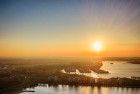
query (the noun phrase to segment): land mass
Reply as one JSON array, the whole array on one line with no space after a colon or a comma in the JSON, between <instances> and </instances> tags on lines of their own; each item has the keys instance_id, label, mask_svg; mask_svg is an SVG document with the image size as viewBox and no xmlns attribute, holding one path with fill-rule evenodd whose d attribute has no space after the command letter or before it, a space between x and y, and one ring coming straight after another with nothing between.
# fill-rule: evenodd
<instances>
[{"instance_id":1,"label":"land mass","mask_svg":"<svg viewBox=\"0 0 140 94\"><path fill-rule=\"evenodd\" d=\"M18 91L19 92L23 90L25 88L37 86L39 84L45 84L56 85L60 84L71 85L81 85L100 86L113 86L132 87L140 87L140 80L133 77L132 79L128 78L118 78L120 77L114 78L105 79L103 78L96 78L84 76L83 75L69 74L62 73L60 70L64 69L68 72L71 72L76 70L77 69L81 72L90 72L90 70L92 70L97 73L108 73L107 71L101 70L100 69L101 65L102 67L102 62L95 62L69 61L69 62L62 60L49 60L51 59L45 60L47 59L41 60L37 59L33 60L29 59L1 59L0 62L0 94L6 94L6 92Z\"/></svg>"}]
</instances>

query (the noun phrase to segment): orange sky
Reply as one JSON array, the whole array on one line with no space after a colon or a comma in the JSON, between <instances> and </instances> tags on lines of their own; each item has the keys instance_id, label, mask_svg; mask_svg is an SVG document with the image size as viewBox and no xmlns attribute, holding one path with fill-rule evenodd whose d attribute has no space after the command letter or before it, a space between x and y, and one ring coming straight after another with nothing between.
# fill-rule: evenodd
<instances>
[{"instance_id":1,"label":"orange sky","mask_svg":"<svg viewBox=\"0 0 140 94\"><path fill-rule=\"evenodd\" d=\"M74 0L73 2L65 0L59 1L51 1L45 0L47 1L42 2L38 0L29 2L28 0L22 1L15 1L10 2L6 2L0 1L0 6L2 7L0 10L1 15L0 16L0 57L32 57L30 58L37 57L81 57L85 56L88 57L92 56L96 56L98 54L90 47L94 42L98 40L102 42L102 49L99 55L103 57L107 56L108 57L140 57L140 5L139 7L140 1L138 0L105 0L101 1L97 0Z\"/></svg>"}]
</instances>

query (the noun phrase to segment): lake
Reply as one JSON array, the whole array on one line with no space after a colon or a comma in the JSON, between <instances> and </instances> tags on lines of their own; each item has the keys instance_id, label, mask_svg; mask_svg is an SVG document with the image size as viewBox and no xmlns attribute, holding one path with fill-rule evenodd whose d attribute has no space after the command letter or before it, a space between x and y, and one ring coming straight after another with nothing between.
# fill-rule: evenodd
<instances>
[{"instance_id":1,"label":"lake","mask_svg":"<svg viewBox=\"0 0 140 94\"><path fill-rule=\"evenodd\" d=\"M26 89L27 91L31 90L36 92L23 92L18 94L140 94L140 89L138 88L129 88L113 87L99 87L83 86L76 86L78 87L74 86L62 85L54 86L50 86L48 84L44 85L40 85L36 87L32 88L28 88Z\"/></svg>"},{"instance_id":2,"label":"lake","mask_svg":"<svg viewBox=\"0 0 140 94\"><path fill-rule=\"evenodd\" d=\"M79 70L74 71L76 72L70 72L70 74L72 74L83 75L92 77L97 78L108 78L117 77L124 78L122 77L131 78L132 76L135 77L140 77L140 64L135 64L129 63L126 61L103 61L103 64L101 68L99 69L104 70L105 70L109 72L109 74L100 74L96 73L93 71L90 72L92 73L83 73L79 72ZM67 73L63 70L62 71L63 73Z\"/></svg>"},{"instance_id":3,"label":"lake","mask_svg":"<svg viewBox=\"0 0 140 94\"><path fill-rule=\"evenodd\" d=\"M43 85L39 85L33 88L28 88L23 91L35 91L33 92L23 92L18 94L140 94L140 88L133 88L117 87L99 87L93 86L95 87L87 86L74 86L64 85L50 86L47 84ZM92 71L90 72L92 73L80 73L77 69L76 72L71 72L71 74L84 75L94 77L110 78L113 77L125 77L130 78L131 76L135 76L140 77L140 64L134 64L128 63L125 61L103 61L103 66L100 68L103 70L109 71L109 74L98 74ZM62 70L63 73L66 73L65 70Z\"/></svg>"},{"instance_id":4,"label":"lake","mask_svg":"<svg viewBox=\"0 0 140 94\"><path fill-rule=\"evenodd\" d=\"M140 77L140 64L137 64L127 63L127 61L104 61L103 64L104 65L100 68L103 70L105 70L109 72L109 74L101 75L98 76L106 78L117 77L125 77L130 78L131 76Z\"/></svg>"}]
</instances>

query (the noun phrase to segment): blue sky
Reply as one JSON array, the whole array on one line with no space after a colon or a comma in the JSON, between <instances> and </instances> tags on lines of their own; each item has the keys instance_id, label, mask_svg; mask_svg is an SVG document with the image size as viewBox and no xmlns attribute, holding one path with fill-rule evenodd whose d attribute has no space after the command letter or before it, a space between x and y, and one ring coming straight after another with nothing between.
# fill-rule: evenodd
<instances>
[{"instance_id":1,"label":"blue sky","mask_svg":"<svg viewBox=\"0 0 140 94\"><path fill-rule=\"evenodd\" d=\"M6 55L4 56L9 56L13 53L12 49L18 49L17 54L15 50L15 56L22 56L27 55L32 56L34 51L40 52L40 56L43 53L38 51L41 49L46 49L42 56L54 55L55 51L63 55L66 53L69 55L80 54L88 53L90 48L88 48L90 44L96 40L100 40L104 42L107 49L111 44L111 48L105 50L110 53L116 49L120 51L126 49L125 51L129 50L131 52L126 54L139 56L140 53L135 53L139 51L140 41L140 0L0 0L0 43L2 52L1 56ZM113 45L117 48L112 47L112 46ZM113 49L110 52L109 49ZM114 56L119 54L113 54ZM34 53L37 54L39 53ZM111 54L106 54L109 55ZM64 54L63 53L64 50Z\"/></svg>"}]
</instances>

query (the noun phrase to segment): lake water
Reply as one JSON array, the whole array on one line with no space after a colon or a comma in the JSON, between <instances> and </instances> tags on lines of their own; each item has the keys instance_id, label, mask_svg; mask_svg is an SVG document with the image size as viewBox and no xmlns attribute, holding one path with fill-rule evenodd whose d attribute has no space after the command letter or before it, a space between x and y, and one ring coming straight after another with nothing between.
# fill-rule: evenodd
<instances>
[{"instance_id":1,"label":"lake water","mask_svg":"<svg viewBox=\"0 0 140 94\"><path fill-rule=\"evenodd\" d=\"M97 78L108 78L115 77L119 77L123 78L124 77L131 78L131 76L140 77L140 64L136 64L128 63L125 61L103 61L103 66L99 69L105 70L109 72L109 74L98 74L93 71L90 72L92 73L81 73L77 70L74 72L70 72L70 74L72 74L83 75L92 77ZM63 73L67 73L63 70L62 71Z\"/></svg>"},{"instance_id":2,"label":"lake water","mask_svg":"<svg viewBox=\"0 0 140 94\"><path fill-rule=\"evenodd\" d=\"M33 88L28 88L23 91L27 91L25 90L30 91L36 91L34 92L24 92L18 94L140 94L140 88L130 88L114 87L99 87L83 86L77 86L79 87L65 85L51 86L50 86L46 84L47 85L39 85ZM104 61L103 64L104 65L100 68L103 70L105 70L109 71L109 74L98 74L92 71L90 72L92 73L80 73L77 69L76 72L72 72L71 74L86 75L86 76L97 77L107 78L114 77L128 77L128 78L132 76L135 76L140 77L140 64L134 64L128 63L124 61ZM66 73L65 70L62 70L63 73Z\"/></svg>"},{"instance_id":3,"label":"lake water","mask_svg":"<svg viewBox=\"0 0 140 94\"><path fill-rule=\"evenodd\" d=\"M64 85L52 86L44 85L39 85L39 86L32 88L28 88L25 90L29 91L27 90L32 90L36 92L23 92L18 94L140 94L140 88L127 88L111 87L99 87L83 86L77 86L79 87Z\"/></svg>"},{"instance_id":4,"label":"lake water","mask_svg":"<svg viewBox=\"0 0 140 94\"><path fill-rule=\"evenodd\" d=\"M136 64L128 63L125 61L104 61L103 64L104 65L100 68L103 70L109 71L109 74L101 75L99 75L99 76L107 78L114 77L125 77L130 78L131 76L140 77L140 64Z\"/></svg>"}]
</instances>

